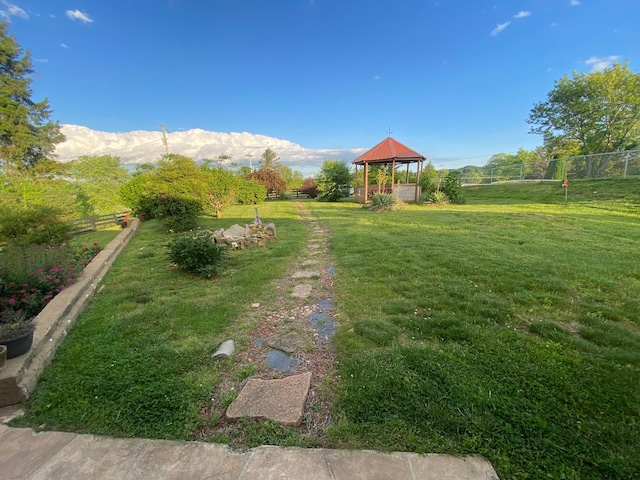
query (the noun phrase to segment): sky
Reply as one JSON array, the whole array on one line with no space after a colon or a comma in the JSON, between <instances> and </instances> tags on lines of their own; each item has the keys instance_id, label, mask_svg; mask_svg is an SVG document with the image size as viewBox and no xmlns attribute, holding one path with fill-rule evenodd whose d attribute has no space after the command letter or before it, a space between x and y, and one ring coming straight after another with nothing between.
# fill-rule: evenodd
<instances>
[{"instance_id":1,"label":"sky","mask_svg":"<svg viewBox=\"0 0 640 480\"><path fill-rule=\"evenodd\" d=\"M254 163L267 146L279 154L284 163L310 176L326 158L352 159L390 135L421 153L439 169L484 164L493 153L515 153L519 148L532 149L542 144L542 137L530 134L527 118L534 104L543 101L558 79L576 72L591 72L626 60L635 72L640 61L640 0L395 0L127 0L96 1L82 0L0 0L0 15L9 21L9 31L22 47L31 51L34 70L33 100L48 98L53 118L62 124L68 141L56 150L62 162L84 154L113 153L129 164L155 160L165 151L160 126L164 124L170 151L201 159L229 153L238 164Z\"/></svg>"}]
</instances>

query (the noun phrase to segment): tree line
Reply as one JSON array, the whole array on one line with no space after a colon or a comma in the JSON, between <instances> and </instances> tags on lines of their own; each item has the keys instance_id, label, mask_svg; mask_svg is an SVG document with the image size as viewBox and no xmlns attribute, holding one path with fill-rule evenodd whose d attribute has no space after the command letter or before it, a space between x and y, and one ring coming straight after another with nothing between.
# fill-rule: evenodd
<instances>
[{"instance_id":1,"label":"tree line","mask_svg":"<svg viewBox=\"0 0 640 480\"><path fill-rule=\"evenodd\" d=\"M197 163L192 159L178 155L165 155L155 164L138 165L133 173L122 166L118 157L107 155L81 157L69 163L57 162L53 153L57 144L65 140L58 122L51 119L52 112L47 98L38 101L32 100L31 79L33 71L29 49L24 52L13 36L9 35L7 21L0 21L0 209L17 209L37 205L61 207L67 217L85 216L150 205L171 192L177 197L196 202L206 211L219 216L226 205L235 202L260 202L268 194L279 194L291 189L298 189L325 200L337 200L354 180L349 164L336 160L326 160L316 177L304 179L301 173L281 164L278 155L269 148L262 153L258 170L233 165L231 169L222 167L222 162L231 159L225 155ZM523 149L514 154L500 153L493 155L484 167L467 166L457 172L468 174L479 168L499 169L523 163L529 169L545 168L544 177L557 179L560 174L552 169L558 164L551 159L640 148L640 74L630 71L628 60L624 65L619 63L598 72L574 73L557 81L545 100L534 105L526 121L531 125L530 133L542 135L543 145L531 151ZM448 176L446 170L436 171L430 161L422 172L427 181ZM403 175L399 170L396 178L402 182L416 182L415 173ZM374 168L369 178L375 183L387 173ZM522 171L525 176L534 172Z\"/></svg>"}]
</instances>

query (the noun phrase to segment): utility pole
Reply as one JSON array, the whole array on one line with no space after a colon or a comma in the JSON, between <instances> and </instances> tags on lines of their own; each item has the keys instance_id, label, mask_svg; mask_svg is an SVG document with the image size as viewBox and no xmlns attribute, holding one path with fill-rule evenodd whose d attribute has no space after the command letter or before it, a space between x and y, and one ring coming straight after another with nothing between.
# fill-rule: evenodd
<instances>
[{"instance_id":1,"label":"utility pole","mask_svg":"<svg viewBox=\"0 0 640 480\"><path fill-rule=\"evenodd\" d=\"M163 141L164 147L165 145L165 149L167 156L169 153L169 148L167 139L164 125L162 123L160 126L162 131Z\"/></svg>"}]
</instances>

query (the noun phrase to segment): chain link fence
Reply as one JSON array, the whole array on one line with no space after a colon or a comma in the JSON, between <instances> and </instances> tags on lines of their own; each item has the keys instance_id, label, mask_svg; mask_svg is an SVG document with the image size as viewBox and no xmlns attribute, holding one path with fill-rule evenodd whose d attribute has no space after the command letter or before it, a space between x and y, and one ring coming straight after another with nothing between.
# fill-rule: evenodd
<instances>
[{"instance_id":1,"label":"chain link fence","mask_svg":"<svg viewBox=\"0 0 640 480\"><path fill-rule=\"evenodd\" d=\"M640 176L640 150L634 150L569 157L538 162L496 167L465 167L460 176L463 185L488 184L508 182L537 181L571 179L626 178Z\"/></svg>"}]
</instances>

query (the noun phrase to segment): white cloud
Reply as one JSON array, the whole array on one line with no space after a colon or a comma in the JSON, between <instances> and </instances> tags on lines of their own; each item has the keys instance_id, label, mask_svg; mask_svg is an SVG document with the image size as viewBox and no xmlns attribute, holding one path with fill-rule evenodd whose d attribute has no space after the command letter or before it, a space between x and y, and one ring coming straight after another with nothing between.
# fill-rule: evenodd
<instances>
[{"instance_id":1,"label":"white cloud","mask_svg":"<svg viewBox=\"0 0 640 480\"><path fill-rule=\"evenodd\" d=\"M527 17L531 16L531 12L527 11L521 11L514 15L513 18L518 19Z\"/></svg>"},{"instance_id":2,"label":"white cloud","mask_svg":"<svg viewBox=\"0 0 640 480\"><path fill-rule=\"evenodd\" d=\"M372 78L375 80L379 80L382 78L378 75L376 75Z\"/></svg>"},{"instance_id":3,"label":"white cloud","mask_svg":"<svg viewBox=\"0 0 640 480\"><path fill-rule=\"evenodd\" d=\"M581 1L579 0L570 0L570 6L577 6L581 4Z\"/></svg>"},{"instance_id":4,"label":"white cloud","mask_svg":"<svg viewBox=\"0 0 640 480\"><path fill-rule=\"evenodd\" d=\"M490 33L491 36L496 36L505 29L511 24L511 21L507 21L505 22L497 25Z\"/></svg>"},{"instance_id":5,"label":"white cloud","mask_svg":"<svg viewBox=\"0 0 640 480\"><path fill-rule=\"evenodd\" d=\"M235 162L241 165L249 165L248 154L252 155L253 166L257 166L261 154L267 148L274 150L280 157L281 163L301 172L306 176L311 175L319 170L323 161L328 158L351 160L366 150L362 148L352 148L347 150L331 149L310 149L282 139L244 132L233 132L229 133L208 131L199 129L166 133L170 152L188 156L197 161L205 159L213 159L222 154L230 155L233 159L227 163ZM155 163L165 153L161 131L133 131L116 133L97 131L79 125L62 125L62 132L66 138L65 142L58 145L55 152L61 162L69 161L82 155L93 155L110 154L120 157L122 164L132 166L144 163Z\"/></svg>"},{"instance_id":6,"label":"white cloud","mask_svg":"<svg viewBox=\"0 0 640 480\"><path fill-rule=\"evenodd\" d=\"M35 57L34 62L41 63L48 63L49 61L48 59L40 58L36 58Z\"/></svg>"},{"instance_id":7,"label":"white cloud","mask_svg":"<svg viewBox=\"0 0 640 480\"><path fill-rule=\"evenodd\" d=\"M61 47L66 49L69 48L68 45L64 44L66 43L61 43L60 46Z\"/></svg>"},{"instance_id":8,"label":"white cloud","mask_svg":"<svg viewBox=\"0 0 640 480\"><path fill-rule=\"evenodd\" d=\"M93 19L91 19L89 15L86 13L76 9L77 10L68 10L65 12L66 16L73 20L78 20L86 24L87 23L93 23Z\"/></svg>"},{"instance_id":9,"label":"white cloud","mask_svg":"<svg viewBox=\"0 0 640 480\"><path fill-rule=\"evenodd\" d=\"M18 6L10 3L4 0L2 0L0 3L3 7L0 7L0 17L5 18L3 19L8 19L13 16L18 17L25 19L29 18L27 12Z\"/></svg>"},{"instance_id":10,"label":"white cloud","mask_svg":"<svg viewBox=\"0 0 640 480\"><path fill-rule=\"evenodd\" d=\"M597 57L593 56L586 60L584 63L592 68L592 71L601 71L612 66L614 63L618 62L621 57L617 55L613 55L606 57Z\"/></svg>"}]
</instances>

